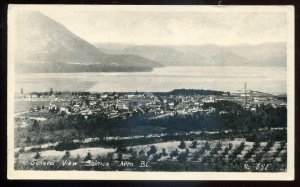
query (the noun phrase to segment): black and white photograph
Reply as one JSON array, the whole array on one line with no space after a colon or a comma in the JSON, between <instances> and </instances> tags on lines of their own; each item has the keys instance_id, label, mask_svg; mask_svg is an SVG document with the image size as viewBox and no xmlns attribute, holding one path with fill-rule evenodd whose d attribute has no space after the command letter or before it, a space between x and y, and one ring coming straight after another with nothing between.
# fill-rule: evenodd
<instances>
[{"instance_id":1,"label":"black and white photograph","mask_svg":"<svg viewBox=\"0 0 300 187\"><path fill-rule=\"evenodd\" d=\"M8 5L8 119L8 179L128 179L141 180L145 179L176 180L236 180L293 180L294 175L294 6L186 6L80 5Z\"/></svg>"}]
</instances>

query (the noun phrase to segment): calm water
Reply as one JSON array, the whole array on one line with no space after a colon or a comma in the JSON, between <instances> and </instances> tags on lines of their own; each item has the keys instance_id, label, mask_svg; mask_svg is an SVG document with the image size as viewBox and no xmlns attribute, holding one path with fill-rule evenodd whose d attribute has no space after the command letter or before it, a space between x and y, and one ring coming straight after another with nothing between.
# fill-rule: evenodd
<instances>
[{"instance_id":1,"label":"calm water","mask_svg":"<svg viewBox=\"0 0 300 187\"><path fill-rule=\"evenodd\" d=\"M257 90L272 93L286 93L287 85L286 72L286 68L282 67L223 67L207 66L203 67L199 66L180 67L176 66L169 67L157 68L150 72L124 73L115 72L111 73L49 73L45 74L39 73L22 74L16 75L16 91L18 92L22 87L26 93L36 91L48 91L51 87L55 91L89 91L94 92L117 91L169 91L178 88L209 89L236 92L243 89L245 81L247 83L247 88L251 90Z\"/></svg>"}]
</instances>

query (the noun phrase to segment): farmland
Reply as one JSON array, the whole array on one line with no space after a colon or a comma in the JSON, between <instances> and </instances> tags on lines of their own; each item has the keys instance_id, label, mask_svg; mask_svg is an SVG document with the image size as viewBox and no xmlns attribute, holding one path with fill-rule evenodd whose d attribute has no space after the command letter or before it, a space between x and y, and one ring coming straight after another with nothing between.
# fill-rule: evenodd
<instances>
[{"instance_id":1,"label":"farmland","mask_svg":"<svg viewBox=\"0 0 300 187\"><path fill-rule=\"evenodd\" d=\"M18 169L23 169L34 164L24 164L24 160L35 160L35 162L46 160L55 160L55 165L46 167L37 165L30 169L52 169L55 167L65 170L79 168L73 167L67 167L62 164L64 160L81 163L82 164L77 166L84 170L129 170L162 171L195 171L199 170L208 171L252 171L257 172L284 171L287 154L287 146L285 142L275 141L277 142L247 142L239 140L229 141L211 140L213 141L175 141L153 144L141 145L123 148L111 149L98 147L96 148L84 148L68 151L59 151L49 150L39 152L39 158L34 159L36 156L36 152L27 152L18 158L16 164ZM101 167L97 166L89 167L84 167L83 162L94 162L109 163L110 167ZM136 166L128 168L119 165L125 160L128 163L132 163ZM147 161L150 167L145 168L139 167L140 161ZM261 166L255 166L258 162ZM269 168L261 168L266 165ZM87 156L91 159L86 160ZM235 168L232 170L233 164Z\"/></svg>"}]
</instances>

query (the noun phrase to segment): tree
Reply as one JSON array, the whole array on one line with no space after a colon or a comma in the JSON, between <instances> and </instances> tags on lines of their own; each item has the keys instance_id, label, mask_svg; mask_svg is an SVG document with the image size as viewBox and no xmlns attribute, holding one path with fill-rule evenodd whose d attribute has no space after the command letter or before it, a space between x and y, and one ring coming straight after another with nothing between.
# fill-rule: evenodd
<instances>
[{"instance_id":1,"label":"tree","mask_svg":"<svg viewBox=\"0 0 300 187\"><path fill-rule=\"evenodd\" d=\"M27 136L25 142L26 143L31 143L31 137Z\"/></svg>"},{"instance_id":2,"label":"tree","mask_svg":"<svg viewBox=\"0 0 300 187\"><path fill-rule=\"evenodd\" d=\"M37 144L41 144L45 143L45 142L44 138L40 137L38 137L36 141Z\"/></svg>"},{"instance_id":3,"label":"tree","mask_svg":"<svg viewBox=\"0 0 300 187\"><path fill-rule=\"evenodd\" d=\"M71 157L71 155L69 151L66 151L63 157L63 159L67 159Z\"/></svg>"},{"instance_id":4,"label":"tree","mask_svg":"<svg viewBox=\"0 0 300 187\"><path fill-rule=\"evenodd\" d=\"M118 153L118 155L117 156L119 161L121 161L123 157L123 154L122 153Z\"/></svg>"},{"instance_id":5,"label":"tree","mask_svg":"<svg viewBox=\"0 0 300 187\"><path fill-rule=\"evenodd\" d=\"M232 143L229 143L228 146L229 151L233 146Z\"/></svg>"},{"instance_id":6,"label":"tree","mask_svg":"<svg viewBox=\"0 0 300 187\"><path fill-rule=\"evenodd\" d=\"M19 157L19 153L17 152L15 152L14 157L17 158Z\"/></svg>"},{"instance_id":7,"label":"tree","mask_svg":"<svg viewBox=\"0 0 300 187\"><path fill-rule=\"evenodd\" d=\"M197 146L197 141L193 141L190 147L191 148L195 149Z\"/></svg>"},{"instance_id":8,"label":"tree","mask_svg":"<svg viewBox=\"0 0 300 187\"><path fill-rule=\"evenodd\" d=\"M67 150L71 150L79 148L79 144L75 143L71 140L64 140L58 144L55 148L55 150L60 151Z\"/></svg>"},{"instance_id":9,"label":"tree","mask_svg":"<svg viewBox=\"0 0 300 187\"><path fill-rule=\"evenodd\" d=\"M89 151L84 159L84 161L92 160L92 155Z\"/></svg>"},{"instance_id":10,"label":"tree","mask_svg":"<svg viewBox=\"0 0 300 187\"><path fill-rule=\"evenodd\" d=\"M160 152L160 156L167 156L168 154L167 155L166 150L167 149L163 148L161 154Z\"/></svg>"},{"instance_id":11,"label":"tree","mask_svg":"<svg viewBox=\"0 0 300 187\"><path fill-rule=\"evenodd\" d=\"M210 146L208 142L206 142L205 145L205 149L208 150L210 149Z\"/></svg>"},{"instance_id":12,"label":"tree","mask_svg":"<svg viewBox=\"0 0 300 187\"><path fill-rule=\"evenodd\" d=\"M177 160L180 162L185 162L187 160L188 154L184 153L180 153L178 156Z\"/></svg>"},{"instance_id":13,"label":"tree","mask_svg":"<svg viewBox=\"0 0 300 187\"><path fill-rule=\"evenodd\" d=\"M179 146L177 147L181 149L187 148L186 147L186 145L184 141L181 141Z\"/></svg>"},{"instance_id":14,"label":"tree","mask_svg":"<svg viewBox=\"0 0 300 187\"><path fill-rule=\"evenodd\" d=\"M157 160L161 157L159 155L155 153L154 155L153 153L152 160L153 162L157 162Z\"/></svg>"},{"instance_id":15,"label":"tree","mask_svg":"<svg viewBox=\"0 0 300 187\"><path fill-rule=\"evenodd\" d=\"M116 152L120 153L118 152L122 153L126 153L127 152L127 148L122 146L118 146Z\"/></svg>"},{"instance_id":16,"label":"tree","mask_svg":"<svg viewBox=\"0 0 300 187\"><path fill-rule=\"evenodd\" d=\"M145 154L145 153L143 149L142 149L138 152L139 156L141 156Z\"/></svg>"},{"instance_id":17,"label":"tree","mask_svg":"<svg viewBox=\"0 0 300 187\"><path fill-rule=\"evenodd\" d=\"M75 159L75 161L79 162L81 158L79 154L78 154Z\"/></svg>"},{"instance_id":18,"label":"tree","mask_svg":"<svg viewBox=\"0 0 300 187\"><path fill-rule=\"evenodd\" d=\"M170 153L170 157L173 158L174 156L178 156L178 150L176 149Z\"/></svg>"},{"instance_id":19,"label":"tree","mask_svg":"<svg viewBox=\"0 0 300 187\"><path fill-rule=\"evenodd\" d=\"M151 145L150 149L147 153L148 156L152 154L155 154L157 152L157 148L153 145Z\"/></svg>"},{"instance_id":20,"label":"tree","mask_svg":"<svg viewBox=\"0 0 300 187\"><path fill-rule=\"evenodd\" d=\"M32 130L38 132L39 130L39 124L37 120L35 120L33 121Z\"/></svg>"},{"instance_id":21,"label":"tree","mask_svg":"<svg viewBox=\"0 0 300 187\"><path fill-rule=\"evenodd\" d=\"M186 152L184 152L188 155L189 154L189 150L190 149L186 148Z\"/></svg>"},{"instance_id":22,"label":"tree","mask_svg":"<svg viewBox=\"0 0 300 187\"><path fill-rule=\"evenodd\" d=\"M41 156L39 152L36 152L36 156L35 154L34 159L39 159Z\"/></svg>"},{"instance_id":23,"label":"tree","mask_svg":"<svg viewBox=\"0 0 300 187\"><path fill-rule=\"evenodd\" d=\"M200 155L199 151L198 151L194 153L192 160L195 161L196 161L200 158L201 154Z\"/></svg>"},{"instance_id":24,"label":"tree","mask_svg":"<svg viewBox=\"0 0 300 187\"><path fill-rule=\"evenodd\" d=\"M66 113L65 111L61 111L60 115L63 117L67 114Z\"/></svg>"},{"instance_id":25,"label":"tree","mask_svg":"<svg viewBox=\"0 0 300 187\"><path fill-rule=\"evenodd\" d=\"M107 157L108 162L112 162L114 160L113 157L113 153L109 153L108 152Z\"/></svg>"}]
</instances>

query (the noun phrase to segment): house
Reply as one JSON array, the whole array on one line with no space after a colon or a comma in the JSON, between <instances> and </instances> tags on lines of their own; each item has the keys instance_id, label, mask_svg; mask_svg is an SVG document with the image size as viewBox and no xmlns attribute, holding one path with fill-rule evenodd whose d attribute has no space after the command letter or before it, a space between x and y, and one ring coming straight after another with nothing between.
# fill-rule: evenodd
<instances>
[{"instance_id":1,"label":"house","mask_svg":"<svg viewBox=\"0 0 300 187\"><path fill-rule=\"evenodd\" d=\"M158 109L155 111L155 115L164 114L164 110L160 109Z\"/></svg>"},{"instance_id":2,"label":"house","mask_svg":"<svg viewBox=\"0 0 300 187\"><path fill-rule=\"evenodd\" d=\"M97 104L96 101L90 101L89 104L91 106L95 106Z\"/></svg>"},{"instance_id":3,"label":"house","mask_svg":"<svg viewBox=\"0 0 300 187\"><path fill-rule=\"evenodd\" d=\"M169 108L171 109L175 109L174 104L174 102L169 102L171 103L168 103Z\"/></svg>"},{"instance_id":4,"label":"house","mask_svg":"<svg viewBox=\"0 0 300 187\"><path fill-rule=\"evenodd\" d=\"M89 99L91 101L95 101L96 98L94 96L90 96Z\"/></svg>"},{"instance_id":5,"label":"house","mask_svg":"<svg viewBox=\"0 0 300 187\"><path fill-rule=\"evenodd\" d=\"M206 97L202 99L202 102L205 103L214 103L215 102L215 98L211 96L210 97Z\"/></svg>"},{"instance_id":6,"label":"house","mask_svg":"<svg viewBox=\"0 0 300 187\"><path fill-rule=\"evenodd\" d=\"M207 114L209 114L216 111L217 110L213 107L209 107L209 108L202 111L203 112Z\"/></svg>"},{"instance_id":7,"label":"house","mask_svg":"<svg viewBox=\"0 0 300 187\"><path fill-rule=\"evenodd\" d=\"M25 98L25 99L29 99L27 100L31 99L31 96L30 95L26 95Z\"/></svg>"},{"instance_id":8,"label":"house","mask_svg":"<svg viewBox=\"0 0 300 187\"><path fill-rule=\"evenodd\" d=\"M277 105L273 103L271 104L273 108L277 108Z\"/></svg>"},{"instance_id":9,"label":"house","mask_svg":"<svg viewBox=\"0 0 300 187\"><path fill-rule=\"evenodd\" d=\"M129 101L127 100L118 100L116 104L116 107L121 110L128 110L129 108Z\"/></svg>"},{"instance_id":10,"label":"house","mask_svg":"<svg viewBox=\"0 0 300 187\"><path fill-rule=\"evenodd\" d=\"M188 112L193 112L193 106L188 106L187 110L188 108Z\"/></svg>"},{"instance_id":11,"label":"house","mask_svg":"<svg viewBox=\"0 0 300 187\"><path fill-rule=\"evenodd\" d=\"M88 115L92 115L92 111L90 110L85 110L78 112L82 115L87 116Z\"/></svg>"},{"instance_id":12,"label":"house","mask_svg":"<svg viewBox=\"0 0 300 187\"><path fill-rule=\"evenodd\" d=\"M194 102L195 107L196 106L200 106L200 103L198 102Z\"/></svg>"},{"instance_id":13,"label":"house","mask_svg":"<svg viewBox=\"0 0 300 187\"><path fill-rule=\"evenodd\" d=\"M37 94L33 94L32 93L31 98L38 98L38 95Z\"/></svg>"},{"instance_id":14,"label":"house","mask_svg":"<svg viewBox=\"0 0 300 187\"><path fill-rule=\"evenodd\" d=\"M197 106L193 106L192 111L192 112L196 112L199 111L199 107Z\"/></svg>"},{"instance_id":15,"label":"house","mask_svg":"<svg viewBox=\"0 0 300 187\"><path fill-rule=\"evenodd\" d=\"M174 116L175 113L173 112L165 112L167 113L163 113L159 115L158 114L155 118L154 116L154 119L162 118L171 117L169 116Z\"/></svg>"},{"instance_id":16,"label":"house","mask_svg":"<svg viewBox=\"0 0 300 187\"><path fill-rule=\"evenodd\" d=\"M288 105L286 103L282 103L281 102L280 107L286 107Z\"/></svg>"},{"instance_id":17,"label":"house","mask_svg":"<svg viewBox=\"0 0 300 187\"><path fill-rule=\"evenodd\" d=\"M216 110L217 109L213 107L209 107L209 111L211 112L215 112Z\"/></svg>"},{"instance_id":18,"label":"house","mask_svg":"<svg viewBox=\"0 0 300 187\"><path fill-rule=\"evenodd\" d=\"M49 98L54 99L57 97L55 95L51 95L50 97L49 95Z\"/></svg>"},{"instance_id":19,"label":"house","mask_svg":"<svg viewBox=\"0 0 300 187\"><path fill-rule=\"evenodd\" d=\"M65 112L66 114L70 114L70 111L68 110L69 109L63 106L61 107L60 108L60 113Z\"/></svg>"},{"instance_id":20,"label":"house","mask_svg":"<svg viewBox=\"0 0 300 187\"><path fill-rule=\"evenodd\" d=\"M50 103L49 104L49 110L57 110L57 108L58 108L56 104Z\"/></svg>"},{"instance_id":21,"label":"house","mask_svg":"<svg viewBox=\"0 0 300 187\"><path fill-rule=\"evenodd\" d=\"M177 113L183 115L188 113L186 108L183 106L179 106L176 110Z\"/></svg>"},{"instance_id":22,"label":"house","mask_svg":"<svg viewBox=\"0 0 300 187\"><path fill-rule=\"evenodd\" d=\"M225 114L229 112L226 111L220 111L219 114Z\"/></svg>"},{"instance_id":23,"label":"house","mask_svg":"<svg viewBox=\"0 0 300 187\"><path fill-rule=\"evenodd\" d=\"M73 110L74 112L78 112L80 109L80 105L76 104L73 106Z\"/></svg>"},{"instance_id":24,"label":"house","mask_svg":"<svg viewBox=\"0 0 300 187\"><path fill-rule=\"evenodd\" d=\"M259 98L255 97L253 99L254 102L259 102L260 101Z\"/></svg>"},{"instance_id":25,"label":"house","mask_svg":"<svg viewBox=\"0 0 300 187\"><path fill-rule=\"evenodd\" d=\"M105 99L109 96L106 94L104 94L100 96L101 99Z\"/></svg>"},{"instance_id":26,"label":"house","mask_svg":"<svg viewBox=\"0 0 300 187\"><path fill-rule=\"evenodd\" d=\"M129 99L138 99L140 97L138 95L130 94L126 97Z\"/></svg>"}]
</instances>

